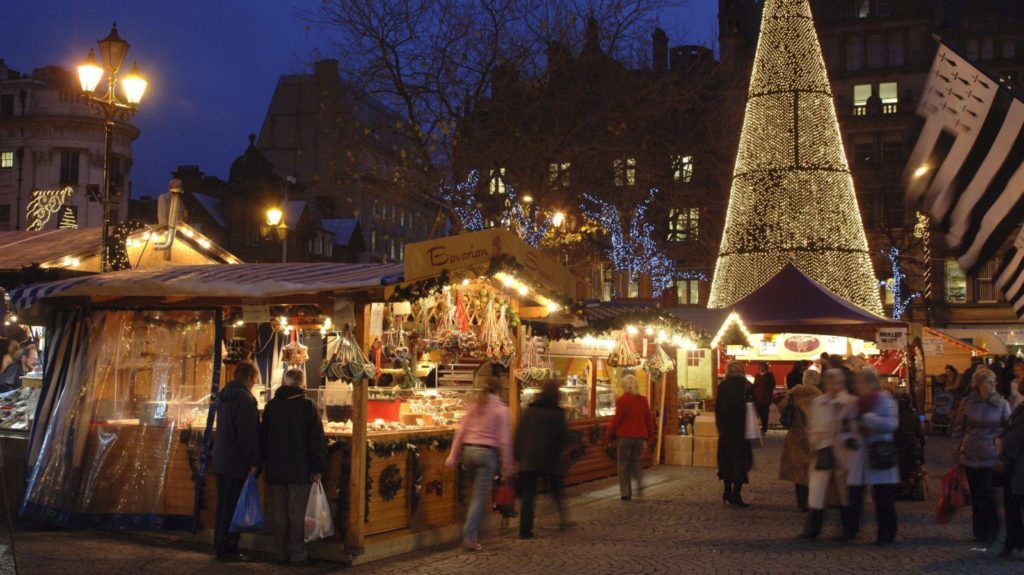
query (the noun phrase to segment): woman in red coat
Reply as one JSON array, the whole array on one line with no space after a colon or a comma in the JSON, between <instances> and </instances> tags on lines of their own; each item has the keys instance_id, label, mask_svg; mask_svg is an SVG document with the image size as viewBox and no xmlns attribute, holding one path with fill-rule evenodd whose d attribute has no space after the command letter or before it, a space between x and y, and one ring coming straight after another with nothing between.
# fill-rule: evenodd
<instances>
[{"instance_id":1,"label":"woman in red coat","mask_svg":"<svg viewBox=\"0 0 1024 575\"><path fill-rule=\"evenodd\" d=\"M616 412L606 431L606 438L610 441L618 439L617 449L618 473L621 499L626 502L632 498L632 478L636 478L638 494L642 494L643 488L641 473L642 467L641 458L644 444L653 441L655 434L653 418L646 398L638 394L638 383L635 376L627 375L622 379L623 393L616 401Z\"/></svg>"}]
</instances>

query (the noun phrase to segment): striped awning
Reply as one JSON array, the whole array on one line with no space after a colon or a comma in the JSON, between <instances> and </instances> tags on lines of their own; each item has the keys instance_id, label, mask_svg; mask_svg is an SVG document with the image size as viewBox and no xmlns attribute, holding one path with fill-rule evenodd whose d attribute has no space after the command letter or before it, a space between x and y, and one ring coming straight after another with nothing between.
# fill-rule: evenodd
<instances>
[{"instance_id":1,"label":"striped awning","mask_svg":"<svg viewBox=\"0 0 1024 575\"><path fill-rule=\"evenodd\" d=\"M113 272L23 287L13 291L11 296L14 309L25 309L44 299L71 297L89 297L107 301L122 298L158 298L176 300L221 298L228 299L265 299L313 293L350 291L398 283L403 279L403 264L277 263L256 264L178 266L169 268Z\"/></svg>"}]
</instances>

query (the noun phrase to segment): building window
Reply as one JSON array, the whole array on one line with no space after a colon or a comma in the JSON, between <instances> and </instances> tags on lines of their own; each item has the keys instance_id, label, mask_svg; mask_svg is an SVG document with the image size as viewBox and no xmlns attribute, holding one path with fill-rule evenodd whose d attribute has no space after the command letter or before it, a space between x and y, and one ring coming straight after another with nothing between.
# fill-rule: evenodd
<instances>
[{"instance_id":1,"label":"building window","mask_svg":"<svg viewBox=\"0 0 1024 575\"><path fill-rule=\"evenodd\" d=\"M889 67L903 67L905 62L904 53L904 41L902 33L894 33L889 35L888 39L889 59Z\"/></svg>"},{"instance_id":2,"label":"building window","mask_svg":"<svg viewBox=\"0 0 1024 575\"><path fill-rule=\"evenodd\" d=\"M873 34L868 37L867 48L867 64L869 69L879 69L885 66L885 48L882 34Z\"/></svg>"},{"instance_id":3,"label":"building window","mask_svg":"<svg viewBox=\"0 0 1024 575\"><path fill-rule=\"evenodd\" d=\"M882 191L885 213L885 224L888 229L903 229L906 217L905 212L906 201L901 189L897 188L893 188Z\"/></svg>"},{"instance_id":4,"label":"building window","mask_svg":"<svg viewBox=\"0 0 1024 575\"><path fill-rule=\"evenodd\" d=\"M977 59L979 50L979 43L977 38L972 38L966 41L965 47L967 54L968 58L973 59Z\"/></svg>"},{"instance_id":5,"label":"building window","mask_svg":"<svg viewBox=\"0 0 1024 575\"><path fill-rule=\"evenodd\" d=\"M894 283L893 278L886 278L884 286L881 290L882 291L883 305L894 305L895 299L893 295Z\"/></svg>"},{"instance_id":6,"label":"building window","mask_svg":"<svg viewBox=\"0 0 1024 575\"><path fill-rule=\"evenodd\" d=\"M853 13L855 18L866 18L870 16L870 0L853 0Z\"/></svg>"},{"instance_id":7,"label":"building window","mask_svg":"<svg viewBox=\"0 0 1024 575\"><path fill-rule=\"evenodd\" d=\"M114 195L124 191L124 182L123 163L121 158L114 156L110 156L110 181Z\"/></svg>"},{"instance_id":8,"label":"building window","mask_svg":"<svg viewBox=\"0 0 1024 575\"><path fill-rule=\"evenodd\" d=\"M975 303L995 303L999 300L997 290L995 286L995 279L999 262L995 260L991 260L982 265L975 278Z\"/></svg>"},{"instance_id":9,"label":"building window","mask_svg":"<svg viewBox=\"0 0 1024 575\"><path fill-rule=\"evenodd\" d=\"M700 282L697 280L680 280L676 282L676 289L678 304L683 305L700 305Z\"/></svg>"},{"instance_id":10,"label":"building window","mask_svg":"<svg viewBox=\"0 0 1024 575\"><path fill-rule=\"evenodd\" d=\"M966 303L967 299L967 281L965 275L955 260L947 260L945 264L945 301L948 303L959 304Z\"/></svg>"},{"instance_id":11,"label":"building window","mask_svg":"<svg viewBox=\"0 0 1024 575\"><path fill-rule=\"evenodd\" d=\"M889 141L883 141L882 146L882 164L887 167L901 167L904 165L903 152L903 142L900 140L893 140Z\"/></svg>"},{"instance_id":12,"label":"building window","mask_svg":"<svg viewBox=\"0 0 1024 575\"><path fill-rule=\"evenodd\" d=\"M863 49L863 40L861 36L857 35L852 35L847 40L846 58L847 62L847 70L852 71L860 71L863 67L863 60L864 56Z\"/></svg>"},{"instance_id":13,"label":"building window","mask_svg":"<svg viewBox=\"0 0 1024 575\"><path fill-rule=\"evenodd\" d=\"M614 185L620 187L625 186L634 186L636 183L636 162L635 158L629 158L625 159L617 159L613 161L614 173Z\"/></svg>"},{"instance_id":14,"label":"building window","mask_svg":"<svg viewBox=\"0 0 1024 575\"><path fill-rule=\"evenodd\" d=\"M981 38L980 46L981 48L981 59L986 60L990 60L994 58L994 41L991 37Z\"/></svg>"},{"instance_id":15,"label":"building window","mask_svg":"<svg viewBox=\"0 0 1024 575\"><path fill-rule=\"evenodd\" d=\"M572 164L568 162L556 162L549 164L549 182L551 186L555 186L560 185L564 187L569 187L569 170Z\"/></svg>"},{"instance_id":16,"label":"building window","mask_svg":"<svg viewBox=\"0 0 1024 575\"><path fill-rule=\"evenodd\" d=\"M867 166L874 165L875 161L875 146L873 142L867 142L863 143L854 143L853 150L853 164L856 166Z\"/></svg>"},{"instance_id":17,"label":"building window","mask_svg":"<svg viewBox=\"0 0 1024 575\"><path fill-rule=\"evenodd\" d=\"M13 167L14 157L14 151L0 151L0 169L9 169Z\"/></svg>"},{"instance_id":18,"label":"building window","mask_svg":"<svg viewBox=\"0 0 1024 575\"><path fill-rule=\"evenodd\" d=\"M869 84L860 84L854 86L853 93L853 112L855 116L865 116L867 113L867 104L872 92L872 86Z\"/></svg>"},{"instance_id":19,"label":"building window","mask_svg":"<svg viewBox=\"0 0 1024 575\"><path fill-rule=\"evenodd\" d=\"M1015 45L1015 40L1011 39L1007 39L1002 41L1001 54L1004 59L1010 59L1015 58L1016 54Z\"/></svg>"},{"instance_id":20,"label":"building window","mask_svg":"<svg viewBox=\"0 0 1024 575\"><path fill-rule=\"evenodd\" d=\"M693 241L698 240L699 230L699 208L671 208L669 214L669 231L667 239L672 242Z\"/></svg>"},{"instance_id":21,"label":"building window","mask_svg":"<svg viewBox=\"0 0 1024 575\"><path fill-rule=\"evenodd\" d=\"M693 171L693 158L689 155L676 155L672 157L672 168L673 180L678 183L688 183L692 181Z\"/></svg>"},{"instance_id":22,"label":"building window","mask_svg":"<svg viewBox=\"0 0 1024 575\"><path fill-rule=\"evenodd\" d=\"M7 230L11 230L11 204L2 204L0 207L0 228Z\"/></svg>"},{"instance_id":23,"label":"building window","mask_svg":"<svg viewBox=\"0 0 1024 575\"><path fill-rule=\"evenodd\" d=\"M637 279L635 276L629 281L628 290L628 298L633 299L639 298L639 284Z\"/></svg>"},{"instance_id":24,"label":"building window","mask_svg":"<svg viewBox=\"0 0 1024 575\"><path fill-rule=\"evenodd\" d=\"M875 15L881 17L892 16L892 0L875 0Z\"/></svg>"},{"instance_id":25,"label":"building window","mask_svg":"<svg viewBox=\"0 0 1024 575\"><path fill-rule=\"evenodd\" d=\"M14 116L14 108L15 96L12 94L7 94L0 96L0 117Z\"/></svg>"},{"instance_id":26,"label":"building window","mask_svg":"<svg viewBox=\"0 0 1024 575\"><path fill-rule=\"evenodd\" d=\"M492 195L502 194L502 195L506 194L506 185L504 179L506 172L505 168L502 167L497 169L493 169L489 171L489 193Z\"/></svg>"},{"instance_id":27,"label":"building window","mask_svg":"<svg viewBox=\"0 0 1024 575\"><path fill-rule=\"evenodd\" d=\"M376 253L377 251L378 238L376 230L370 230L370 253Z\"/></svg>"},{"instance_id":28,"label":"building window","mask_svg":"<svg viewBox=\"0 0 1024 575\"><path fill-rule=\"evenodd\" d=\"M881 101L883 114L892 114L897 113L899 108L898 104L899 100L898 93L898 82L879 83L879 97Z\"/></svg>"},{"instance_id":29,"label":"building window","mask_svg":"<svg viewBox=\"0 0 1024 575\"><path fill-rule=\"evenodd\" d=\"M73 185L79 183L79 152L66 150L61 152L59 183L62 185Z\"/></svg>"}]
</instances>

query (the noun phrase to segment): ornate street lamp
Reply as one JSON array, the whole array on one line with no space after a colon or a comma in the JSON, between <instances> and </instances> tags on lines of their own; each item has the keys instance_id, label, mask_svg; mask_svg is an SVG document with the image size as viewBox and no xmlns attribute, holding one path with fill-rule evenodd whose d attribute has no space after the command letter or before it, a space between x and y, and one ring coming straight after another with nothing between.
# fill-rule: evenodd
<instances>
[{"instance_id":1,"label":"ornate street lamp","mask_svg":"<svg viewBox=\"0 0 1024 575\"><path fill-rule=\"evenodd\" d=\"M272 239L275 235L278 240L282 242L282 263L286 263L287 259L287 235L289 230L287 224L284 220L284 213L281 208L273 207L266 211L264 223L260 225L263 238Z\"/></svg>"},{"instance_id":2,"label":"ornate street lamp","mask_svg":"<svg viewBox=\"0 0 1024 575\"><path fill-rule=\"evenodd\" d=\"M86 59L78 68L78 74L84 96L88 103L104 115L104 158L102 200L103 228L102 236L103 246L101 254L101 271L108 271L109 263L110 210L111 198L111 174L110 166L113 130L115 118L120 117L126 120L134 115L143 97L148 83L139 73L137 64L133 63L131 70L121 81L122 95L117 94L117 81L119 72L129 49L129 44L119 36L115 23L107 37L98 41L99 52L103 62L97 62L95 53L91 48ZM107 77L107 88L105 94L98 94L97 89L105 73Z\"/></svg>"}]
</instances>

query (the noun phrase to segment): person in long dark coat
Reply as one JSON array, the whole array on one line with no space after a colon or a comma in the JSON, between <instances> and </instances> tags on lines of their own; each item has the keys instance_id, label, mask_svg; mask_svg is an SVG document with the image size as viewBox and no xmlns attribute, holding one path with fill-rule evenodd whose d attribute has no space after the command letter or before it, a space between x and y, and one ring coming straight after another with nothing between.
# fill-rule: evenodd
<instances>
[{"instance_id":1,"label":"person in long dark coat","mask_svg":"<svg viewBox=\"0 0 1024 575\"><path fill-rule=\"evenodd\" d=\"M539 395L524 411L518 426L514 442L514 452L519 468L518 481L522 501L520 521L520 538L528 539L533 537L535 498L538 481L543 478L553 499L560 518L560 529L567 529L570 525L562 493L562 480L567 469L563 453L568 441L569 430L565 412L561 407L559 385L554 381L547 381Z\"/></svg>"},{"instance_id":2,"label":"person in long dark coat","mask_svg":"<svg viewBox=\"0 0 1024 575\"><path fill-rule=\"evenodd\" d=\"M1005 543L999 555L1003 557L1009 556L1015 551L1024 551L1024 405L1019 405L1010 415L1007 428L1003 433L998 445L1006 461L1004 476L1004 512L1006 524Z\"/></svg>"},{"instance_id":3,"label":"person in long dark coat","mask_svg":"<svg viewBox=\"0 0 1024 575\"><path fill-rule=\"evenodd\" d=\"M742 499L742 486L749 482L748 473L753 463L752 448L745 435L746 411L746 403L751 399L751 391L741 363L732 361L727 367L727 377L719 386L715 404L716 423L719 433L717 454L718 468L718 476L724 483L723 498L724 503L743 507L749 506Z\"/></svg>"}]
</instances>

